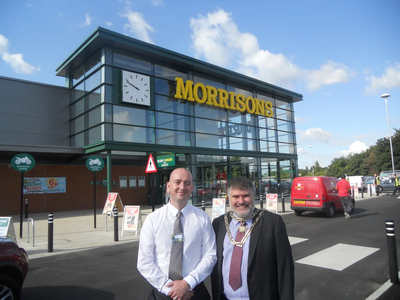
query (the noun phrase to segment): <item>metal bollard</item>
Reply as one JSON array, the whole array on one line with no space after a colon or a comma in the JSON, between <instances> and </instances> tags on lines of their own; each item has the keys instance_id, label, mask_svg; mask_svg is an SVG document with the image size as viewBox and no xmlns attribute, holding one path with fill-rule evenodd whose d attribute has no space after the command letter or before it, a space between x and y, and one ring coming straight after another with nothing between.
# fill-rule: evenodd
<instances>
[{"instance_id":1,"label":"metal bollard","mask_svg":"<svg viewBox=\"0 0 400 300\"><path fill-rule=\"evenodd\" d=\"M202 200L202 210L205 211L205 200Z\"/></svg>"},{"instance_id":2,"label":"metal bollard","mask_svg":"<svg viewBox=\"0 0 400 300\"><path fill-rule=\"evenodd\" d=\"M361 186L361 198L364 198L364 188L365 187Z\"/></svg>"},{"instance_id":3,"label":"metal bollard","mask_svg":"<svg viewBox=\"0 0 400 300\"><path fill-rule=\"evenodd\" d=\"M285 204L284 193L280 194L282 195L282 212L285 213Z\"/></svg>"},{"instance_id":4,"label":"metal bollard","mask_svg":"<svg viewBox=\"0 0 400 300\"><path fill-rule=\"evenodd\" d=\"M48 252L53 252L53 213L49 213L48 216Z\"/></svg>"},{"instance_id":5,"label":"metal bollard","mask_svg":"<svg viewBox=\"0 0 400 300\"><path fill-rule=\"evenodd\" d=\"M114 215L114 241L118 241L118 207L115 206L114 209L113 213Z\"/></svg>"},{"instance_id":6,"label":"metal bollard","mask_svg":"<svg viewBox=\"0 0 400 300\"><path fill-rule=\"evenodd\" d=\"M394 284L399 284L398 271L397 254L395 237L394 222L393 220L386 220L386 231L387 239L388 255L389 265L390 281Z\"/></svg>"},{"instance_id":7,"label":"metal bollard","mask_svg":"<svg viewBox=\"0 0 400 300\"><path fill-rule=\"evenodd\" d=\"M27 224L27 235L28 237L27 241L29 244L30 240L30 228L29 230L30 226L30 222L32 224L33 234L33 248L35 245L35 224L33 219L31 218L29 218Z\"/></svg>"},{"instance_id":8,"label":"metal bollard","mask_svg":"<svg viewBox=\"0 0 400 300\"><path fill-rule=\"evenodd\" d=\"M261 192L260 197L260 208L263 209L263 195Z\"/></svg>"},{"instance_id":9,"label":"metal bollard","mask_svg":"<svg viewBox=\"0 0 400 300\"><path fill-rule=\"evenodd\" d=\"M25 199L25 218L28 218L28 199Z\"/></svg>"},{"instance_id":10,"label":"metal bollard","mask_svg":"<svg viewBox=\"0 0 400 300\"><path fill-rule=\"evenodd\" d=\"M372 185L369 186L370 193L370 197L372 197Z\"/></svg>"}]
</instances>

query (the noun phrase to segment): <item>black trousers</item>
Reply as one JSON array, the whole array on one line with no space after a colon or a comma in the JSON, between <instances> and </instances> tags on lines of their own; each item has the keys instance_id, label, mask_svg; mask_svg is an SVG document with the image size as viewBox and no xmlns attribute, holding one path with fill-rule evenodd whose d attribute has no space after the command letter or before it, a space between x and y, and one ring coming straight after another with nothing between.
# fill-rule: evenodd
<instances>
[{"instance_id":1,"label":"black trousers","mask_svg":"<svg viewBox=\"0 0 400 300\"><path fill-rule=\"evenodd\" d=\"M190 299L193 300L210 300L211 298L209 293L203 282L202 282L194 288L194 296ZM150 300L171 300L172 298L164 294L153 288L150 294L147 299Z\"/></svg>"}]
</instances>

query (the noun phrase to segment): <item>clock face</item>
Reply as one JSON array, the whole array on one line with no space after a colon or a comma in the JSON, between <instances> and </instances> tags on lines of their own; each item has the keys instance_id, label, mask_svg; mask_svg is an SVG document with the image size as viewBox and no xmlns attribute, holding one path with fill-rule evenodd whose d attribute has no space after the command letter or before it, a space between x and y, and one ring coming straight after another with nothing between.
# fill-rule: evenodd
<instances>
[{"instance_id":1,"label":"clock face","mask_svg":"<svg viewBox=\"0 0 400 300\"><path fill-rule=\"evenodd\" d=\"M141 105L150 106L150 78L147 76L139 74L133 72L123 71L122 76L122 101L136 104Z\"/></svg>"}]
</instances>

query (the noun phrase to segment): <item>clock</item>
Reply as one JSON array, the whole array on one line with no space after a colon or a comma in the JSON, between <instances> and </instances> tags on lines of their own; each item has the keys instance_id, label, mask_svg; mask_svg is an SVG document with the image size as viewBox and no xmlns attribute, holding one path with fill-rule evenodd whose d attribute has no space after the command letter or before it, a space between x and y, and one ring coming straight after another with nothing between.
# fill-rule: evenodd
<instances>
[{"instance_id":1,"label":"clock","mask_svg":"<svg viewBox=\"0 0 400 300\"><path fill-rule=\"evenodd\" d=\"M150 80L149 76L144 75L126 71L122 71L122 101L136 104L141 105L150 106Z\"/></svg>"}]
</instances>

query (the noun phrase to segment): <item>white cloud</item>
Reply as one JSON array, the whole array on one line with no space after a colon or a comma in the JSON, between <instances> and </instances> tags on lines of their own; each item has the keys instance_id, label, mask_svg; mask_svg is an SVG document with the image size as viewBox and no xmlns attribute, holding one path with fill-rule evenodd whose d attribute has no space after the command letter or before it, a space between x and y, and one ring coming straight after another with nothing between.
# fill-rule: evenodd
<instances>
[{"instance_id":1,"label":"white cloud","mask_svg":"<svg viewBox=\"0 0 400 300\"><path fill-rule=\"evenodd\" d=\"M124 25L124 29L129 31L127 32L131 33L136 38L144 41L150 43L155 44L149 36L149 32L153 32L155 31L153 27L151 26L144 20L143 15L138 12L131 11L128 7L125 14L120 14L121 17L125 17L127 18L129 23Z\"/></svg>"},{"instance_id":2,"label":"white cloud","mask_svg":"<svg viewBox=\"0 0 400 300\"><path fill-rule=\"evenodd\" d=\"M113 23L109 21L107 21L105 22L108 27L112 26Z\"/></svg>"},{"instance_id":3,"label":"white cloud","mask_svg":"<svg viewBox=\"0 0 400 300\"><path fill-rule=\"evenodd\" d=\"M152 5L155 6L160 6L164 5L164 1L162 0L150 0Z\"/></svg>"},{"instance_id":4,"label":"white cloud","mask_svg":"<svg viewBox=\"0 0 400 300\"><path fill-rule=\"evenodd\" d=\"M356 141L350 145L349 150L343 150L340 152L342 156L347 156L350 154L357 154L367 150L368 148L365 143L358 141Z\"/></svg>"},{"instance_id":5,"label":"white cloud","mask_svg":"<svg viewBox=\"0 0 400 300\"><path fill-rule=\"evenodd\" d=\"M3 60L10 65L13 70L17 73L28 74L32 74L33 72L40 71L40 66L38 67L34 67L28 63L24 61L23 56L24 55L19 53L15 54L11 54L9 51L8 46L8 39L4 36L0 34L0 54Z\"/></svg>"},{"instance_id":6,"label":"white cloud","mask_svg":"<svg viewBox=\"0 0 400 300\"><path fill-rule=\"evenodd\" d=\"M324 143L328 143L330 140L332 136L332 134L328 132L323 131L321 128L309 128L311 129L307 129L303 134L302 133L300 138L302 139L306 138L309 140L318 141Z\"/></svg>"},{"instance_id":7,"label":"white cloud","mask_svg":"<svg viewBox=\"0 0 400 300\"><path fill-rule=\"evenodd\" d=\"M372 94L382 89L387 89L400 87L400 63L395 63L395 64L386 68L384 74L383 73L381 77L376 77L372 75L365 78L367 80L365 81L370 81L370 84L366 87L365 92L367 94Z\"/></svg>"},{"instance_id":8,"label":"white cloud","mask_svg":"<svg viewBox=\"0 0 400 300\"><path fill-rule=\"evenodd\" d=\"M323 64L317 70L309 70L303 69L297 65L284 55L280 53L276 54L264 49L260 49L257 38L252 33L244 33L240 32L230 13L228 13L221 9L219 9L212 13L209 13L205 16L200 15L196 18L191 19L190 23L193 34L191 35L192 41L192 46L195 57L204 59L209 62L267 82L273 84L283 86L288 88L292 88L296 82L304 83L309 90L313 91L320 88L325 85L329 85L349 81L354 74L348 67L342 64L331 61Z\"/></svg>"},{"instance_id":9,"label":"white cloud","mask_svg":"<svg viewBox=\"0 0 400 300\"><path fill-rule=\"evenodd\" d=\"M307 88L309 91L313 91L319 89L324 85L328 85L337 83L348 82L351 77L355 76L355 74L352 70L351 72L348 67L342 64L331 61L326 62L328 63L321 65L319 70L308 71L305 73L308 73Z\"/></svg>"},{"instance_id":10,"label":"white cloud","mask_svg":"<svg viewBox=\"0 0 400 300\"><path fill-rule=\"evenodd\" d=\"M82 27L86 27L91 25L92 21L92 19L89 13L86 13L86 17L85 22L80 26Z\"/></svg>"},{"instance_id":11,"label":"white cloud","mask_svg":"<svg viewBox=\"0 0 400 300\"><path fill-rule=\"evenodd\" d=\"M310 120L308 119L310 118L307 118L295 116L295 122L298 123L304 123Z\"/></svg>"}]
</instances>

